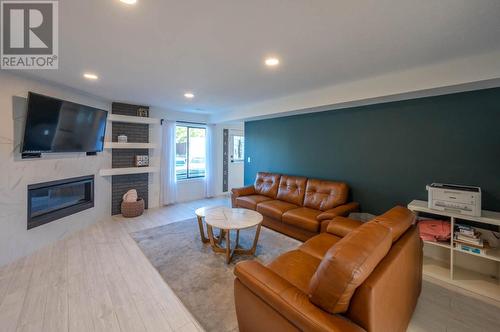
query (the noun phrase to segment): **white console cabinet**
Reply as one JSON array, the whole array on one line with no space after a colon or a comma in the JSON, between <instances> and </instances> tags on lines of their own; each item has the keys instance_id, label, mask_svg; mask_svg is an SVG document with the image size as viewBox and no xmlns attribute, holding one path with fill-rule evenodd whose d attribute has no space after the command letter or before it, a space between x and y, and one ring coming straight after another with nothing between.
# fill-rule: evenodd
<instances>
[{"instance_id":1,"label":"white console cabinet","mask_svg":"<svg viewBox=\"0 0 500 332\"><path fill-rule=\"evenodd\" d=\"M453 236L449 242L438 242L424 241L424 254L423 271L424 277L428 277L460 287L464 289L490 298L496 301L500 301L500 247L489 250L484 254L477 254L464 251L454 245ZM432 214L434 219L450 220L451 224L452 234L455 223L462 221L472 221L481 224L487 224L500 226L500 213L496 212L483 210L481 217L468 216L453 212L439 211L428 208L427 201L415 200L408 204L408 208L418 214L421 213Z\"/></svg>"}]
</instances>

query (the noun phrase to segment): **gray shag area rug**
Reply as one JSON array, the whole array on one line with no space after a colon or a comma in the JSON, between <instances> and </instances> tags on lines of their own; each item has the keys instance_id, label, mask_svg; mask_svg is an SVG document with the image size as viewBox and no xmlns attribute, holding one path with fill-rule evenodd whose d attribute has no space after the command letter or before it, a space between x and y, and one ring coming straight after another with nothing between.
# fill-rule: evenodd
<instances>
[{"instance_id":1,"label":"gray shag area rug","mask_svg":"<svg viewBox=\"0 0 500 332\"><path fill-rule=\"evenodd\" d=\"M301 242L266 228L262 227L255 256L244 256L236 255L228 266L225 262L225 255L214 253L209 244L202 244L196 219L191 219L133 233L131 235L149 260L188 309L207 331L238 331L233 292L234 277L233 272L235 264L244 260L257 260L265 264L283 253L297 248ZM240 245L246 248L251 247L255 233L255 228L240 231ZM235 240L233 232L230 239Z\"/></svg>"}]
</instances>

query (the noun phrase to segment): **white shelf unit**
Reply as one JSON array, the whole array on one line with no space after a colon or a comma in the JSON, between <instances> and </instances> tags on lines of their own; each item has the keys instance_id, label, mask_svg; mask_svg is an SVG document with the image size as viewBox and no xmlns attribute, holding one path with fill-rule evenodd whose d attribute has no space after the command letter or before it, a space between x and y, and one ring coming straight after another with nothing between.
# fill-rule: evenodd
<instances>
[{"instance_id":1,"label":"white shelf unit","mask_svg":"<svg viewBox=\"0 0 500 332\"><path fill-rule=\"evenodd\" d=\"M423 271L424 275L459 287L467 290L490 298L496 301L500 301L500 284L498 277L494 278L488 275L479 272L466 269L455 264L456 254L463 254L500 263L500 249L491 249L485 254L477 254L459 249L454 247L454 241L452 236L450 242L438 242L424 241L424 245L440 248L439 250L445 250L449 257L449 261L443 261L430 257L424 256ZM435 210L428 208L427 201L415 200L408 204L408 208L418 214L419 212L444 217L450 220L452 233L456 220L463 220L492 225L500 226L500 212L488 211L483 210L481 217L474 217L452 212ZM500 266L498 264L497 271L500 271Z\"/></svg>"},{"instance_id":2,"label":"white shelf unit","mask_svg":"<svg viewBox=\"0 0 500 332\"><path fill-rule=\"evenodd\" d=\"M104 144L104 148L107 149L155 149L158 147L157 144L153 143L129 143L109 142L105 142Z\"/></svg>"},{"instance_id":3,"label":"white shelf unit","mask_svg":"<svg viewBox=\"0 0 500 332\"><path fill-rule=\"evenodd\" d=\"M155 173L159 173L159 167L151 166L149 167L137 167L119 168L101 169L98 174L103 177L107 176L120 175L132 174ZM132 116L113 114L108 114L107 120L111 122L131 123L138 124L157 125L161 125L161 119L156 118ZM104 142L104 149L158 149L159 144L150 142L148 143L130 143L108 142Z\"/></svg>"},{"instance_id":4,"label":"white shelf unit","mask_svg":"<svg viewBox=\"0 0 500 332\"><path fill-rule=\"evenodd\" d=\"M158 124L158 126L161 122L161 119L145 117L131 116L115 114L109 114L107 120L113 122L135 123L138 124Z\"/></svg>"},{"instance_id":5,"label":"white shelf unit","mask_svg":"<svg viewBox=\"0 0 500 332\"><path fill-rule=\"evenodd\" d=\"M128 174L156 173L160 172L159 171L159 167L130 167L128 168L120 168L102 169L99 171L99 175L102 176L125 175Z\"/></svg>"}]
</instances>

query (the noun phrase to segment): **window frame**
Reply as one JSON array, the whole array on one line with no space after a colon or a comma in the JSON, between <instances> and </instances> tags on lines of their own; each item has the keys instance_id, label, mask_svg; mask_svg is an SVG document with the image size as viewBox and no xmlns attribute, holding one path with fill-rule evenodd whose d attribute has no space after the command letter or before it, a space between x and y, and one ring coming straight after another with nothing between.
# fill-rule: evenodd
<instances>
[{"instance_id":1,"label":"window frame","mask_svg":"<svg viewBox=\"0 0 500 332\"><path fill-rule=\"evenodd\" d=\"M180 178L179 179L176 171L176 181L186 181L196 179L204 179L206 176L206 150L205 153L205 168L204 175L200 176L190 176L189 167L189 149L190 141L189 143L190 134L189 136L190 129L201 129L205 130L205 145L206 143L206 133L207 129L205 124L197 124L180 122L176 122L176 127L185 127L186 129L186 177ZM177 158L177 147L176 149L175 154ZM176 162L174 159L174 167L176 166ZM175 142L176 147L178 142Z\"/></svg>"}]
</instances>

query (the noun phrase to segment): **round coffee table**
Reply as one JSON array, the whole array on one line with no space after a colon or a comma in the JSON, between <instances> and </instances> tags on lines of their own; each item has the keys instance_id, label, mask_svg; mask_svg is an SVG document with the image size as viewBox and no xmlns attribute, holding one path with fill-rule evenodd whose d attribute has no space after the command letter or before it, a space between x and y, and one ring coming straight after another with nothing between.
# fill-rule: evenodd
<instances>
[{"instance_id":1,"label":"round coffee table","mask_svg":"<svg viewBox=\"0 0 500 332\"><path fill-rule=\"evenodd\" d=\"M196 214L199 227L200 235L202 243L206 243L210 242L210 241L207 235L205 235L205 231L203 225L203 220L206 216L206 212L212 209L217 209L225 207L223 206L205 206L207 207L202 207L195 210L195 214ZM222 229L217 240L220 244L224 235Z\"/></svg>"},{"instance_id":2,"label":"round coffee table","mask_svg":"<svg viewBox=\"0 0 500 332\"><path fill-rule=\"evenodd\" d=\"M225 253L226 257L226 262L228 265L235 254L248 255L252 255L255 253L263 218L261 214L255 211L246 209L222 207L218 207L205 210L205 222L207 225L207 231L210 243L214 252L219 253ZM239 245L239 230L256 227L256 231L252 247L248 249L242 248ZM235 247L231 250L230 234L232 230L236 230L236 236ZM213 232L213 228L217 228L221 230L221 235L219 238L215 238ZM221 239L225 233L226 243L225 247L221 247Z\"/></svg>"}]
</instances>

